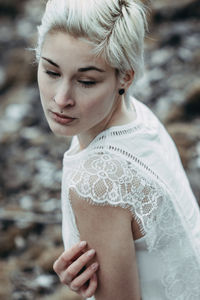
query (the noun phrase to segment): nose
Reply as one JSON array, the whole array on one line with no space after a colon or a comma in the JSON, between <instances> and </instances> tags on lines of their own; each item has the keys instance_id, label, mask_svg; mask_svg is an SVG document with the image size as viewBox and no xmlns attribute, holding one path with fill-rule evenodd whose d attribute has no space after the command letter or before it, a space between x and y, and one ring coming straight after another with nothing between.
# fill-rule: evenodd
<instances>
[{"instance_id":1,"label":"nose","mask_svg":"<svg viewBox=\"0 0 200 300\"><path fill-rule=\"evenodd\" d=\"M74 106L75 104L75 100L73 98L71 90L69 85L65 84L62 86L60 86L55 95L54 98L55 103L56 103L61 110L65 108L69 108Z\"/></svg>"}]
</instances>

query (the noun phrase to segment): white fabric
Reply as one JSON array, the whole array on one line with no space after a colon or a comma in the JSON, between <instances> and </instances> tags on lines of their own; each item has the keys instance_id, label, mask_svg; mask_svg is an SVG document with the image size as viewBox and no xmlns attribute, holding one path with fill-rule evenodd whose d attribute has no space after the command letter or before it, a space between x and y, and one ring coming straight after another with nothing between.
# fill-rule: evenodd
<instances>
[{"instance_id":1,"label":"white fabric","mask_svg":"<svg viewBox=\"0 0 200 300\"><path fill-rule=\"evenodd\" d=\"M75 218L70 201L71 191L75 192L81 199L95 205L102 205L119 206L130 210L140 227L143 237L135 241L136 251L142 296L142 300L200 300L200 215L198 206L182 166L174 143L163 126L152 112L143 104L133 98L133 104L138 118L131 123L121 126L114 126L100 133L87 148L79 152L77 139L75 138L70 149L65 153L63 163L62 198L63 224L63 237L65 248L69 248L80 240L79 233L76 225Z\"/></svg>"}]
</instances>

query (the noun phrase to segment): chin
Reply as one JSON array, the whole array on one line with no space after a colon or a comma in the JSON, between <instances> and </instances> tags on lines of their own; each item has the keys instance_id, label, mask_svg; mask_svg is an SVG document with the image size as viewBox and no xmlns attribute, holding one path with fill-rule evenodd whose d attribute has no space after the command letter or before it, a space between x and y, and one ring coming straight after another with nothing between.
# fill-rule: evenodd
<instances>
[{"instance_id":1,"label":"chin","mask_svg":"<svg viewBox=\"0 0 200 300\"><path fill-rule=\"evenodd\" d=\"M72 129L55 123L50 122L49 125L50 128L52 132L55 136L62 137L71 137L77 134L71 130Z\"/></svg>"}]
</instances>

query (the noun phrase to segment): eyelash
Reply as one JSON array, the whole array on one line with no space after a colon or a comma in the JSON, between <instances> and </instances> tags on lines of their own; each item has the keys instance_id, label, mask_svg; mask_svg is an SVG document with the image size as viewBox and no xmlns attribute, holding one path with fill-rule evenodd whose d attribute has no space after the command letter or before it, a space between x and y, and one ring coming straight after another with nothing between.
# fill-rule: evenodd
<instances>
[{"instance_id":1,"label":"eyelash","mask_svg":"<svg viewBox=\"0 0 200 300\"><path fill-rule=\"evenodd\" d=\"M45 73L51 77L60 77L60 74L58 73L46 70Z\"/></svg>"},{"instance_id":2,"label":"eyelash","mask_svg":"<svg viewBox=\"0 0 200 300\"><path fill-rule=\"evenodd\" d=\"M85 88L89 88L95 85L97 83L94 81L77 81Z\"/></svg>"},{"instance_id":3,"label":"eyelash","mask_svg":"<svg viewBox=\"0 0 200 300\"><path fill-rule=\"evenodd\" d=\"M96 83L95 81L79 81L81 80L77 81L85 88L89 88L97 84ZM60 77L60 74L58 73L46 70L45 73L49 76L54 78L56 77Z\"/></svg>"}]
</instances>

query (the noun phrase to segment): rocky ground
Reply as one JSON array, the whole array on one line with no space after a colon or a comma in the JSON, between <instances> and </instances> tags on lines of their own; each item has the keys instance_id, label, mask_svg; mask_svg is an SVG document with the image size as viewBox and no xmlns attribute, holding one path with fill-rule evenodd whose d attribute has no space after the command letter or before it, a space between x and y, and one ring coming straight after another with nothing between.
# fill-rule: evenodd
<instances>
[{"instance_id":1,"label":"rocky ground","mask_svg":"<svg viewBox=\"0 0 200 300\"><path fill-rule=\"evenodd\" d=\"M39 24L45 1L23 0L0 0L0 126L0 252L0 300L25 300L34 299L63 300L78 300L77 296L60 285L52 269L53 262L63 250L61 235L60 189L62 154L68 147L70 141L54 137L49 130L42 112L36 81L36 67L33 53L27 49L33 47L35 41L36 25ZM200 64L200 18L200 4L198 0L152 0L152 7L149 32L147 36L145 53L146 61L146 69L144 77L136 86L135 95L149 106L163 122L174 139L180 152L182 160L197 199L200 200Z\"/></svg>"}]
</instances>

